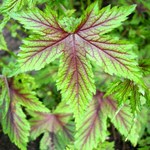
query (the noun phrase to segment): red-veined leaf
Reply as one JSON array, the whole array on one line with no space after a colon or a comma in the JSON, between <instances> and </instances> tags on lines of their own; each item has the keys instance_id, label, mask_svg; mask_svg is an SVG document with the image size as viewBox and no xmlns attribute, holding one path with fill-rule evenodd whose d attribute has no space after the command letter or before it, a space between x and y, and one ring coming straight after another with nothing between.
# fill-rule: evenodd
<instances>
[{"instance_id":1,"label":"red-veined leaf","mask_svg":"<svg viewBox=\"0 0 150 150\"><path fill-rule=\"evenodd\" d=\"M135 60L136 56L131 52L131 45L119 40L115 40L109 37L101 35L107 32L120 25L134 9L135 6L128 7L115 7L111 9L107 7L99 11L97 3L90 6L87 10L81 21L72 17L68 18L64 18L64 20L69 20L69 23L62 21L57 19L56 13L46 8L45 13L37 9L24 12L20 14L13 14L12 17L24 24L25 28L32 30L41 35L35 35L30 37L24 41L24 44L21 48L22 51L19 54L19 58L18 60L21 71L38 70L42 68L53 60L61 55L61 59L58 74L57 86L61 91L63 100L67 101L73 109L75 115L76 121L80 120L80 117L86 108L89 102L92 98L92 96L95 92L95 85L94 85L92 69L89 60L93 60L97 62L97 64L104 68L104 70L110 74L114 74L123 77L128 78L137 82L142 82L139 79L141 76L140 72L137 66L137 62Z\"/></svg>"},{"instance_id":2,"label":"red-veined leaf","mask_svg":"<svg viewBox=\"0 0 150 150\"><path fill-rule=\"evenodd\" d=\"M107 91L106 95L110 95L112 94L119 103L119 107L120 106L129 100L132 112L134 113L140 110L141 106L141 97L139 96L143 96L144 93L142 91L144 90L140 90L140 87L132 81L128 80L123 80L125 81L116 81L110 84L110 85Z\"/></svg>"},{"instance_id":3,"label":"red-veined leaf","mask_svg":"<svg viewBox=\"0 0 150 150\"><path fill-rule=\"evenodd\" d=\"M19 76L15 78L10 79L9 83L9 87L11 91L11 92L13 95L13 99L18 103L27 108L32 110L33 111L49 112L49 110L41 103L43 102L40 102L36 96L36 94L32 89L31 84L32 84L34 83L29 83L29 81L27 81L26 77L19 75L21 76ZM28 80L31 80L30 77L31 76L26 76L30 79ZM24 80L23 78L25 78L25 82ZM19 81L20 79L20 83Z\"/></svg>"},{"instance_id":4,"label":"red-veined leaf","mask_svg":"<svg viewBox=\"0 0 150 150\"><path fill-rule=\"evenodd\" d=\"M1 118L2 126L4 133L8 135L12 142L13 142L22 150L26 150L27 148L27 144L29 135L30 127L29 123L26 118L26 116L23 111L21 107L21 105L22 105L30 110L38 110L46 112L50 112L49 111L40 101L39 102L35 95L35 93L29 90L27 84L27 80L26 82L26 86L24 86L24 83L19 83L17 79L19 79L17 77L15 78L7 79L6 77L2 77L2 91L0 97L0 109L2 110L1 114Z\"/></svg>"},{"instance_id":5,"label":"red-veined leaf","mask_svg":"<svg viewBox=\"0 0 150 150\"><path fill-rule=\"evenodd\" d=\"M1 100L0 104L0 109L2 110L1 116L1 120L3 131L5 134L9 134L8 135L12 142L13 142L22 150L26 150L28 139L30 127L25 115L21 108L21 107L14 98L14 94L12 90L9 86L9 84L6 78L4 76L4 84L2 90L2 95L0 95L0 100Z\"/></svg>"},{"instance_id":6,"label":"red-veined leaf","mask_svg":"<svg viewBox=\"0 0 150 150\"><path fill-rule=\"evenodd\" d=\"M31 126L31 135L32 139L33 139L37 138L40 134L44 133L44 135L42 139L40 144L40 148L46 150L50 149L54 149L58 150L65 149L66 145L71 140L73 140L73 130L74 128L72 123L70 122L69 122L71 115L72 114L56 114L37 112L29 112L31 116L33 116L34 117L30 120Z\"/></svg>"},{"instance_id":7,"label":"red-veined leaf","mask_svg":"<svg viewBox=\"0 0 150 150\"><path fill-rule=\"evenodd\" d=\"M134 135L137 140L138 136L138 133L136 133L137 127L136 129L136 125L132 130L133 121L132 114L130 111L130 110L129 106L125 105L117 114L116 112L118 111L117 102L112 99L113 98L108 97L104 98L104 93L97 91L97 93L93 98L93 99L90 104L88 109L83 118L82 122L80 122L80 126L78 129L76 136L76 144L75 142L76 147L85 150L92 149L97 147L97 145L100 141L102 142L106 139L107 127L107 118L109 117L114 125L118 130L121 134L128 138L131 142L134 142L133 137ZM130 134L128 137L129 132Z\"/></svg>"},{"instance_id":8,"label":"red-veined leaf","mask_svg":"<svg viewBox=\"0 0 150 150\"><path fill-rule=\"evenodd\" d=\"M76 147L83 150L87 150L91 149L96 148L98 143L101 141L103 142L106 138L107 134L107 126L106 122L107 116L103 110L105 110L104 100L102 96L103 96L103 93L97 93L93 98L93 99L90 104L88 109L86 112L84 117L83 118L82 122L80 122L80 125L76 135L76 144L75 142Z\"/></svg>"},{"instance_id":9,"label":"red-veined leaf","mask_svg":"<svg viewBox=\"0 0 150 150\"><path fill-rule=\"evenodd\" d=\"M93 75L91 65L87 58L86 57L86 53L84 47L80 44L82 44L82 42L77 36L73 35L69 36L66 40L67 46L61 60L58 74L58 78L57 83L58 89L61 89L62 96L63 100L66 100L70 105L73 110L74 110L76 119L80 119L80 116L82 116L83 112L92 96L92 95L95 91L95 88L93 80Z\"/></svg>"},{"instance_id":10,"label":"red-veined leaf","mask_svg":"<svg viewBox=\"0 0 150 150\"><path fill-rule=\"evenodd\" d=\"M77 30L78 31L85 33L87 33L88 36L101 35L105 33L109 32L115 28L121 25L123 21L127 19L127 16L133 12L135 8L135 5L130 6L126 7L127 6L122 7L118 7L116 6L112 8L111 9L110 5L100 10L99 9L98 2L94 3L90 6L89 6L85 12L85 13L82 17L82 21Z\"/></svg>"},{"instance_id":11,"label":"red-veined leaf","mask_svg":"<svg viewBox=\"0 0 150 150\"><path fill-rule=\"evenodd\" d=\"M47 15L41 11L37 9L33 11L31 10L27 12L23 12L20 14L14 14L11 16L18 20L23 24L26 26L24 27L33 31L33 32L37 32L41 35L35 35L28 38L24 40L24 44L21 48L21 53L19 53L19 58L22 58L18 60L20 65L21 65L21 70L23 71L34 70L32 69L38 70L42 68L47 64L54 60L55 58L59 57L62 52L63 49L64 51L65 41L64 43L65 38L69 35L62 29L61 29L57 22L57 15L52 11L47 8L46 11L49 15Z\"/></svg>"},{"instance_id":12,"label":"red-veined leaf","mask_svg":"<svg viewBox=\"0 0 150 150\"><path fill-rule=\"evenodd\" d=\"M15 104L14 102L10 102L10 105L7 113L5 117L3 118L2 119L2 124L3 132L9 136L10 140L16 144L21 150L26 150L27 148L27 144L29 135L30 127L29 123L26 119L26 116L22 110L22 109L19 104Z\"/></svg>"}]
</instances>

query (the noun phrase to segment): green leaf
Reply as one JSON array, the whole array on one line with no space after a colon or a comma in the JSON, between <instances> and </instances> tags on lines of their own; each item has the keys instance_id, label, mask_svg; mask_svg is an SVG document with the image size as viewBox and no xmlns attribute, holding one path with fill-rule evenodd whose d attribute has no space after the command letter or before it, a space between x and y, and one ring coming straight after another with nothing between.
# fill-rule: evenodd
<instances>
[{"instance_id":1,"label":"green leaf","mask_svg":"<svg viewBox=\"0 0 150 150\"><path fill-rule=\"evenodd\" d=\"M60 91L61 89L62 99L63 100L70 105L74 112L76 120L77 123L81 118L80 118L84 112L85 109L88 104L90 99L91 99L93 93L95 93L95 88L93 80L93 75L91 67L91 65L86 58L83 57L85 56L78 57L80 56L75 57L71 55L67 55L63 57L60 63L58 74L57 86Z\"/></svg>"},{"instance_id":2,"label":"green leaf","mask_svg":"<svg viewBox=\"0 0 150 150\"><path fill-rule=\"evenodd\" d=\"M98 35L102 35L102 34L110 32L110 31L119 26L123 23L122 22L126 20L128 15L130 15L135 9L136 5L132 5L127 7L128 6L118 7L116 6L112 8L111 9L110 5L99 10L98 2L96 2L89 6L85 12L85 13L82 17L82 21L81 25L80 25L78 30L79 30L82 32L88 31L87 35L93 34Z\"/></svg>"},{"instance_id":3,"label":"green leaf","mask_svg":"<svg viewBox=\"0 0 150 150\"><path fill-rule=\"evenodd\" d=\"M0 108L2 111L1 121L3 132L9 136L10 140L16 144L21 150L26 150L27 148L27 144L29 135L30 127L25 115L20 106L15 100L15 96L13 93L12 89L10 89L9 84L6 78L4 78L5 86L4 84L2 90L2 94L0 97L0 103Z\"/></svg>"},{"instance_id":4,"label":"green leaf","mask_svg":"<svg viewBox=\"0 0 150 150\"><path fill-rule=\"evenodd\" d=\"M114 142L110 142L106 141L102 143L101 142L99 143L97 148L93 150L115 150L114 147Z\"/></svg>"},{"instance_id":5,"label":"green leaf","mask_svg":"<svg viewBox=\"0 0 150 150\"><path fill-rule=\"evenodd\" d=\"M140 110L141 106L141 97L139 97L144 95L144 94L138 85L133 82L129 80L126 80L122 81L116 81L110 84L106 94L106 96L113 94L115 98L118 102L120 107L122 105L129 100L131 108L133 113L135 113Z\"/></svg>"},{"instance_id":6,"label":"green leaf","mask_svg":"<svg viewBox=\"0 0 150 150\"><path fill-rule=\"evenodd\" d=\"M72 140L73 140L73 132L74 128L72 122L69 121L71 117L71 114L67 114L55 113L56 114L37 112L31 112L30 110L30 115L34 118L30 119L31 127L31 137L32 139L36 139L40 134L44 133L44 135L41 140L40 145L40 150L45 150L54 149L58 150L65 149L66 145L71 142L69 141Z\"/></svg>"},{"instance_id":7,"label":"green leaf","mask_svg":"<svg viewBox=\"0 0 150 150\"><path fill-rule=\"evenodd\" d=\"M51 63L51 64L47 66L40 70L41 71L36 72L35 76L34 74L35 81L37 81L37 84L41 86L42 85L46 85L52 82L56 81L58 68L58 64Z\"/></svg>"},{"instance_id":8,"label":"green leaf","mask_svg":"<svg viewBox=\"0 0 150 150\"><path fill-rule=\"evenodd\" d=\"M2 21L0 23L0 35L2 31L2 30L10 19L11 18L7 15L4 15L4 17Z\"/></svg>"},{"instance_id":9,"label":"green leaf","mask_svg":"<svg viewBox=\"0 0 150 150\"><path fill-rule=\"evenodd\" d=\"M134 147L135 146L139 143L138 142L143 135L144 135L146 127L146 123L148 122L148 118L149 118L147 109L146 107L142 107L142 110L138 113L134 119L134 120L131 130L126 138L126 140L130 140L130 141Z\"/></svg>"},{"instance_id":10,"label":"green leaf","mask_svg":"<svg viewBox=\"0 0 150 150\"><path fill-rule=\"evenodd\" d=\"M10 102L9 110L4 118L2 118L2 124L3 132L9 136L10 140L16 144L21 150L27 150L27 145L29 134L30 128L29 123L26 119L26 116L22 110L21 106L12 102Z\"/></svg>"},{"instance_id":11,"label":"green leaf","mask_svg":"<svg viewBox=\"0 0 150 150\"><path fill-rule=\"evenodd\" d=\"M36 110L43 112L49 112L49 111L39 100L36 96L36 92L34 91L33 90L34 87L32 87L34 84L34 80L31 76L23 74L18 75L20 76L15 77L11 84L11 88L13 88L13 93L15 96L16 101L23 106L33 111L38 111Z\"/></svg>"},{"instance_id":12,"label":"green leaf","mask_svg":"<svg viewBox=\"0 0 150 150\"><path fill-rule=\"evenodd\" d=\"M150 59L146 58L148 59L144 59L140 60L139 65L141 68L145 76L150 74Z\"/></svg>"},{"instance_id":13,"label":"green leaf","mask_svg":"<svg viewBox=\"0 0 150 150\"><path fill-rule=\"evenodd\" d=\"M6 50L7 51L8 50L6 42L3 35L0 33L0 50Z\"/></svg>"},{"instance_id":14,"label":"green leaf","mask_svg":"<svg viewBox=\"0 0 150 150\"><path fill-rule=\"evenodd\" d=\"M30 126L25 114L23 111L21 106L23 106L28 109L34 111L34 110L38 111L37 110L45 112L49 112L49 111L36 97L34 92L32 90L31 92L32 87L29 81L28 80L32 80L29 78L29 79L24 82L25 76L23 79L23 75L21 75L14 78L7 79L6 77L2 76L1 80L2 90L0 97L0 109L2 110L1 115L1 121L3 130L6 135L7 133L11 141L15 143L21 150L26 150L27 148L28 137L29 137ZM21 76L21 80L20 78Z\"/></svg>"},{"instance_id":15,"label":"green leaf","mask_svg":"<svg viewBox=\"0 0 150 150\"><path fill-rule=\"evenodd\" d=\"M17 11L21 9L25 4L26 3L28 2L24 0L5 0L2 4L2 6L0 8L0 12L3 13L8 13L12 11Z\"/></svg>"},{"instance_id":16,"label":"green leaf","mask_svg":"<svg viewBox=\"0 0 150 150\"><path fill-rule=\"evenodd\" d=\"M9 108L10 102L10 100L8 96L9 93L8 86L7 78L3 76L1 76L0 81L0 93L1 91L0 96L0 109L1 107L0 112L1 116L6 116L7 113Z\"/></svg>"},{"instance_id":17,"label":"green leaf","mask_svg":"<svg viewBox=\"0 0 150 150\"><path fill-rule=\"evenodd\" d=\"M149 150L150 140L150 136L148 136L145 138L140 140L139 142L139 146L138 150Z\"/></svg>"},{"instance_id":18,"label":"green leaf","mask_svg":"<svg viewBox=\"0 0 150 150\"><path fill-rule=\"evenodd\" d=\"M98 93L94 96L92 101L91 101L89 106L85 114L82 119L82 121L78 127L78 129L76 135L76 140L75 144L76 148L84 150L88 150L91 149L96 148L98 144L100 141L104 142L106 138L107 134L107 125L106 123L107 115L104 110L105 110L105 106L103 104L103 93L96 92Z\"/></svg>"},{"instance_id":19,"label":"green leaf","mask_svg":"<svg viewBox=\"0 0 150 150\"><path fill-rule=\"evenodd\" d=\"M75 146L79 149L87 150L91 149L96 148L99 142L103 142L106 140L107 132L107 121L108 117L109 117L111 121L120 133L127 138L135 145L137 142L141 129L137 125L133 127L134 123L133 120L133 116L131 112L130 113L130 109L129 105L125 105L119 112L118 109L117 102L111 98L109 97L104 98L104 93L97 91L97 93L94 97L89 106L88 109L83 117L79 127L76 134L76 139Z\"/></svg>"},{"instance_id":20,"label":"green leaf","mask_svg":"<svg viewBox=\"0 0 150 150\"><path fill-rule=\"evenodd\" d=\"M18 56L18 67L16 73L28 71L33 70L38 70L42 68L47 64L53 61L60 56L60 65L58 73L57 86L60 91L61 89L62 99L69 104L71 109L73 109L76 122L77 122L81 119L80 117L86 109L88 104L96 90L95 88L91 63L91 61L96 61L98 65L103 68L105 72L107 72L112 75L115 74L115 75L133 80L137 83L141 83L141 74L136 61L136 55L131 52L132 45L126 42L114 39L103 34L108 32L122 24L122 21L126 20L128 15L134 10L135 6L127 7L112 7L114 8L106 7L99 11L97 3L92 4L86 11L84 16L82 16L80 20L69 16L64 18L66 20L71 20L64 23L63 19L60 20L55 12L51 10L47 7L44 12L37 9L21 12L23 13L13 13L11 16L18 21L23 24L26 29L29 29L36 33L25 40L23 45L21 47L21 51ZM74 21L74 28L72 25Z\"/></svg>"}]
</instances>

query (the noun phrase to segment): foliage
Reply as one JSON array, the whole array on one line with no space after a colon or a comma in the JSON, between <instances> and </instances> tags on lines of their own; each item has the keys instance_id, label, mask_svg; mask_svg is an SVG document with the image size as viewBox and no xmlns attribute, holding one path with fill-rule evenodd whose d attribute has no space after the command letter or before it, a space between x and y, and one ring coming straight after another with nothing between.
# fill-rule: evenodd
<instances>
[{"instance_id":1,"label":"foliage","mask_svg":"<svg viewBox=\"0 0 150 150\"><path fill-rule=\"evenodd\" d=\"M0 12L2 19L0 23L0 108L0 120L3 132L9 136L10 140L22 150L26 150L28 142L35 139L40 136L40 144L39 149L44 150L52 149L57 150L61 150L65 149L69 150L78 149L88 150L105 149L114 149L114 141L109 140L111 132L107 129L113 125L123 138L121 139L130 141L133 146L137 146L141 149L146 147L148 136L143 140L143 136L149 135L150 124L148 119L149 113L148 109L150 105L150 62L148 25L149 19L147 19L150 14L150 6L146 5L146 1L142 0L135 1L133 0L120 0L111 2L112 6L105 6L104 1L100 0L93 3L89 0L84 5L84 0L79 3L71 1L25 0L4 0L0 6ZM20 46L19 51L11 49L9 43L5 41L5 33L8 29L12 39L16 38L22 42Z\"/></svg>"}]
</instances>

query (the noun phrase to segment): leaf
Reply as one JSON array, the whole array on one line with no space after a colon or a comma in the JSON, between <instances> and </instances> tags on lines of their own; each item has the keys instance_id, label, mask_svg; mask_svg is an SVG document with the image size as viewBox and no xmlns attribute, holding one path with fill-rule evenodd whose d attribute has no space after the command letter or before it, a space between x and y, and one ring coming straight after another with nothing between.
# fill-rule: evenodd
<instances>
[{"instance_id":1,"label":"leaf","mask_svg":"<svg viewBox=\"0 0 150 150\"><path fill-rule=\"evenodd\" d=\"M8 83L6 78L4 78L5 82L5 86L4 90L2 87L2 93L5 93L1 95L0 98L2 104L0 107L2 111L3 109L1 120L3 131L6 135L7 133L11 141L15 143L21 150L26 150L28 139L30 127L28 122L26 119L26 117L19 104L16 103L14 95L11 89L8 89Z\"/></svg>"},{"instance_id":2,"label":"leaf","mask_svg":"<svg viewBox=\"0 0 150 150\"><path fill-rule=\"evenodd\" d=\"M7 113L9 108L10 100L7 95L9 94L8 89L8 83L6 77L2 76L1 75L0 82L0 93L1 91L0 96L0 109L1 107L0 112L1 116L6 116Z\"/></svg>"},{"instance_id":3,"label":"leaf","mask_svg":"<svg viewBox=\"0 0 150 150\"><path fill-rule=\"evenodd\" d=\"M136 125L135 127L134 125L133 116L131 112L130 107L128 105L124 105L118 112L118 108L119 109L117 105L117 102L113 100L108 97L107 98L105 101L107 114L111 121L115 127L121 134L122 135L126 138L131 141L133 145L134 144L138 141L139 136L138 129ZM134 126L134 128L132 127Z\"/></svg>"},{"instance_id":4,"label":"leaf","mask_svg":"<svg viewBox=\"0 0 150 150\"><path fill-rule=\"evenodd\" d=\"M98 5L99 4L95 3L86 10L85 15L78 19L71 17L65 17L63 21L63 19L57 19L58 17L56 13L51 10L47 7L44 12L43 12L38 9L23 12L19 14L14 12L11 16L18 21L23 24L26 29L29 29L36 33L23 41L25 45L21 46L21 51L18 56L18 69L16 73L33 70L38 70L42 68L47 64L53 61L60 56L60 65L58 73L57 86L59 90L61 90L62 95L62 99L68 103L70 107L74 112L76 122L79 121L88 104L96 90L94 83L93 74L91 65L91 61L96 61L98 65L104 68L104 71L110 74L114 74L118 76L128 78L136 82L141 83L141 74L138 67L137 68L136 55L131 52L131 45L126 42L118 40L113 39L103 34L108 32L122 24L122 21L126 20L128 15L134 10L135 6L127 7L115 7L111 9L110 7L106 7L99 11L98 9ZM69 20L68 22L65 20Z\"/></svg>"},{"instance_id":5,"label":"leaf","mask_svg":"<svg viewBox=\"0 0 150 150\"><path fill-rule=\"evenodd\" d=\"M7 15L4 15L3 18L3 20L1 20L0 25L0 36L3 29L7 23L10 19L11 18ZM1 42L3 43L5 42ZM5 45L6 44L4 44L4 45Z\"/></svg>"},{"instance_id":6,"label":"leaf","mask_svg":"<svg viewBox=\"0 0 150 150\"><path fill-rule=\"evenodd\" d=\"M150 90L148 88L145 93L146 103L147 101L147 106L150 107Z\"/></svg>"},{"instance_id":7,"label":"leaf","mask_svg":"<svg viewBox=\"0 0 150 150\"><path fill-rule=\"evenodd\" d=\"M41 11L37 9L33 10L35 11L22 12L21 14L13 14L12 17L21 22L26 26L24 27L42 35L39 35L31 36L25 40L24 39L24 44L21 48L22 50L20 54L19 53L20 60L18 60L21 68L22 72L26 71L33 70L33 69L38 70L42 68L47 64L48 64L54 60L59 57L62 52L62 49L64 49L64 41L65 39L68 35L69 34L62 30L58 24L56 19L57 15L53 12L51 10L47 13L51 15L48 18L46 14Z\"/></svg>"},{"instance_id":8,"label":"leaf","mask_svg":"<svg viewBox=\"0 0 150 150\"><path fill-rule=\"evenodd\" d=\"M11 11L17 11L21 9L25 4L27 1L23 0L5 0L2 4L2 6L0 8L0 12L3 13L7 13Z\"/></svg>"},{"instance_id":9,"label":"leaf","mask_svg":"<svg viewBox=\"0 0 150 150\"><path fill-rule=\"evenodd\" d=\"M132 114L130 111L130 107L126 104L118 113L118 108L117 103L116 101L109 97L104 98L104 93L97 91L97 93L93 98L88 108L88 109L83 117L79 127L76 134L76 139L75 146L79 149L87 150L91 149L96 148L99 142L103 142L106 140L107 132L107 121L108 117L109 117L111 121L120 133L126 137L132 142L133 142L138 139L140 133L136 133L137 129L136 125L133 130L132 128L133 124L133 119ZM130 132L132 129L132 133L130 133ZM131 134L128 136L129 133Z\"/></svg>"},{"instance_id":10,"label":"leaf","mask_svg":"<svg viewBox=\"0 0 150 150\"><path fill-rule=\"evenodd\" d=\"M28 75L20 75L15 78L15 79L11 81L11 85L12 91L17 102L23 106L33 111L49 112L49 110L41 103L43 102L40 102L36 96L36 94L34 90L33 92L31 85L35 84L31 82L31 83L28 81L32 81L32 77L31 77Z\"/></svg>"},{"instance_id":11,"label":"leaf","mask_svg":"<svg viewBox=\"0 0 150 150\"><path fill-rule=\"evenodd\" d=\"M3 131L4 133L9 135L10 140L16 144L21 150L25 150L27 149L27 145L29 134L30 128L29 123L26 119L26 117L20 106L17 104L13 104L15 103L11 102L9 107L9 111L7 113L5 118L1 118L3 119L2 122Z\"/></svg>"},{"instance_id":12,"label":"leaf","mask_svg":"<svg viewBox=\"0 0 150 150\"><path fill-rule=\"evenodd\" d=\"M134 119L134 123L130 133L127 138L128 139L129 139L133 146L136 146L137 145L139 141L145 133L146 125L148 121L149 116L148 113L148 109L146 107L142 107L141 111L140 111Z\"/></svg>"},{"instance_id":13,"label":"leaf","mask_svg":"<svg viewBox=\"0 0 150 150\"><path fill-rule=\"evenodd\" d=\"M96 148L98 144L100 141L104 142L106 138L107 134L106 135L107 129L106 121L107 117L107 114L104 112L105 108L103 100L104 100L102 96L103 96L103 93L99 93L99 91L93 98L93 99L90 104L88 109L85 114L80 123L79 129L77 131L76 136L76 140L75 145L78 149L87 150L91 149Z\"/></svg>"},{"instance_id":14,"label":"leaf","mask_svg":"<svg viewBox=\"0 0 150 150\"><path fill-rule=\"evenodd\" d=\"M127 101L128 98L130 94L131 90L130 84L130 80L127 80L123 81L115 81L109 85L109 89L108 87L106 94L104 95L106 96L114 94L115 96L115 100L116 98L119 103L119 105L120 105Z\"/></svg>"},{"instance_id":15,"label":"leaf","mask_svg":"<svg viewBox=\"0 0 150 150\"><path fill-rule=\"evenodd\" d=\"M140 60L139 65L141 68L145 76L150 74L150 60L147 58L148 59L144 59Z\"/></svg>"},{"instance_id":16,"label":"leaf","mask_svg":"<svg viewBox=\"0 0 150 150\"><path fill-rule=\"evenodd\" d=\"M4 133L8 135L11 141L15 143L21 150L26 150L27 148L27 144L29 135L30 127L29 123L26 118L26 116L22 109L21 105L30 110L38 110L40 111L49 112L49 110L45 108L45 106L36 98L35 93L29 90L27 84L28 82L28 84L30 83L26 80L24 84L23 79L19 81L19 77L8 79L6 77L2 77L2 91L0 97L0 109L2 110L1 114L1 118L2 126ZM27 85L24 87L25 83Z\"/></svg>"},{"instance_id":17,"label":"leaf","mask_svg":"<svg viewBox=\"0 0 150 150\"><path fill-rule=\"evenodd\" d=\"M59 66L57 85L58 89L61 90L62 98L64 100L69 104L74 111L76 122L78 122L78 121L82 115L88 103L91 98L93 93L95 93L95 88L93 80L93 75L91 67L91 65L85 57L81 55L82 56L78 56L84 52L80 47L81 52L75 56L72 54L67 55L63 57L60 63L60 68ZM77 44L79 44L79 41L77 41Z\"/></svg>"},{"instance_id":18,"label":"leaf","mask_svg":"<svg viewBox=\"0 0 150 150\"><path fill-rule=\"evenodd\" d=\"M49 65L40 70L41 71L36 72L36 75L35 73L34 77L37 82L38 85L39 83L40 87L42 85L46 85L52 82L54 82L57 76L58 66L58 65L53 63Z\"/></svg>"},{"instance_id":19,"label":"leaf","mask_svg":"<svg viewBox=\"0 0 150 150\"><path fill-rule=\"evenodd\" d=\"M110 142L106 141L102 143L99 143L97 148L93 150L114 150L114 142Z\"/></svg>"},{"instance_id":20,"label":"leaf","mask_svg":"<svg viewBox=\"0 0 150 150\"><path fill-rule=\"evenodd\" d=\"M69 122L71 115L72 114L56 114L37 112L30 112L30 115L34 118L30 119L31 127L31 137L32 139L36 139L40 134L44 133L44 135L41 140L40 145L40 149L43 150L54 149L58 150L65 149L66 145L71 141L69 140L73 140L73 124L70 122Z\"/></svg>"},{"instance_id":21,"label":"leaf","mask_svg":"<svg viewBox=\"0 0 150 150\"><path fill-rule=\"evenodd\" d=\"M139 146L138 150L149 150L150 140L150 136L148 136L144 138L139 141L139 145L138 148Z\"/></svg>"},{"instance_id":22,"label":"leaf","mask_svg":"<svg viewBox=\"0 0 150 150\"><path fill-rule=\"evenodd\" d=\"M123 105L123 104L129 100L131 108L133 113L135 113L140 110L141 106L141 100L140 96L143 96L143 92L139 89L141 88L133 82L129 80L126 80L122 81L116 81L111 84L110 85L110 89L109 87L106 93L106 97L107 96L111 94L114 95L115 99L119 102L119 106Z\"/></svg>"},{"instance_id":23,"label":"leaf","mask_svg":"<svg viewBox=\"0 0 150 150\"><path fill-rule=\"evenodd\" d=\"M101 35L105 33L109 32L115 28L121 25L122 22L126 20L128 15L132 13L135 9L135 6L137 5L133 5L126 7L127 6L122 7L118 7L116 6L112 8L111 9L110 5L106 7L105 7L99 11L98 3L96 2L89 6L85 12L85 13L82 17L83 19L81 24L79 27L78 31L83 33L84 31L86 34L86 31L88 35L91 35L93 32L93 36L96 35L100 34Z\"/></svg>"},{"instance_id":24,"label":"leaf","mask_svg":"<svg viewBox=\"0 0 150 150\"><path fill-rule=\"evenodd\" d=\"M6 50L7 51L8 50L6 42L3 35L0 33L0 50Z\"/></svg>"}]
</instances>

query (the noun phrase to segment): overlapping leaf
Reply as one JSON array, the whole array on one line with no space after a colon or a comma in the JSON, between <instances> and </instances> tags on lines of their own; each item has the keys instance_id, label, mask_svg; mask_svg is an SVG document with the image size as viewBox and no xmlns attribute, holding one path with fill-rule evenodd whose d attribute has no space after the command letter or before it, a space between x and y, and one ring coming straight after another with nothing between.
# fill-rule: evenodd
<instances>
[{"instance_id":1,"label":"overlapping leaf","mask_svg":"<svg viewBox=\"0 0 150 150\"><path fill-rule=\"evenodd\" d=\"M27 148L27 144L29 135L30 127L28 120L27 122L26 116L23 111L21 107L21 105L22 105L31 110L38 110L46 112L47 111L48 113L48 109L45 108L42 104L42 103L38 101L33 92L26 91L26 89L20 88L22 87L15 83L15 79L11 78L12 79L7 79L6 77L2 77L3 82L2 83L2 91L0 97L0 109L2 110L1 115L1 121L3 130L6 135L7 133L13 143L14 142L21 150L26 150Z\"/></svg>"},{"instance_id":2,"label":"overlapping leaf","mask_svg":"<svg viewBox=\"0 0 150 150\"><path fill-rule=\"evenodd\" d=\"M124 80L126 81L116 81L109 86L111 87L107 90L107 94L106 95L114 94L115 99L119 102L119 105L121 105L128 101L129 100L131 107L133 113L134 111L134 113L139 110L141 106L141 102L140 97L141 96L143 95L142 90L140 92L140 88L133 82L129 80Z\"/></svg>"},{"instance_id":3,"label":"overlapping leaf","mask_svg":"<svg viewBox=\"0 0 150 150\"><path fill-rule=\"evenodd\" d=\"M89 102L92 98L93 93L95 93L95 85L94 85L92 69L89 60L93 60L97 62L97 64L103 67L106 72L130 79L140 83L139 77L141 77L135 58L136 57L131 51L131 45L126 43L126 42L115 40L109 37L102 35L121 25L121 22L125 20L129 14L133 11L135 6L128 7L115 7L111 9L110 7L106 7L99 11L98 8L98 4L94 2L87 10L84 16L80 19L68 18L69 22L67 25L67 23L57 19L58 18L56 14L48 8L43 12L37 9L30 11L24 12L20 14L13 14L12 17L24 24L25 28L29 29L39 34L37 35L31 36L24 41L24 44L21 48L22 51L19 54L19 68L21 72L23 71L38 70L42 68L47 64L51 62L55 59L61 55L61 59L60 64L58 75L57 86L61 91L63 100L67 101L74 110L74 113L77 121L79 119Z\"/></svg>"},{"instance_id":4,"label":"overlapping leaf","mask_svg":"<svg viewBox=\"0 0 150 150\"><path fill-rule=\"evenodd\" d=\"M107 115L102 111L106 109L105 108L102 96L104 94L100 93L97 93L94 97L90 104L88 109L84 117L83 116L82 124L80 121L80 125L76 135L76 138L77 140L75 144L78 149L82 149L85 150L96 148L98 143L99 143L101 139L102 143L106 138L107 134L106 136L107 130L107 125L106 123Z\"/></svg>"},{"instance_id":5,"label":"overlapping leaf","mask_svg":"<svg viewBox=\"0 0 150 150\"><path fill-rule=\"evenodd\" d=\"M114 142L110 142L106 141L105 142L101 142L99 143L97 148L92 150L114 150Z\"/></svg>"},{"instance_id":6,"label":"overlapping leaf","mask_svg":"<svg viewBox=\"0 0 150 150\"><path fill-rule=\"evenodd\" d=\"M30 128L29 123L26 119L26 117L20 106L21 105L15 104L15 103L11 101L10 104L9 109L6 115L3 119L2 122L3 132L9 136L10 140L16 144L21 150L25 150L27 149L27 145L29 134Z\"/></svg>"},{"instance_id":7,"label":"overlapping leaf","mask_svg":"<svg viewBox=\"0 0 150 150\"><path fill-rule=\"evenodd\" d=\"M115 101L108 97L106 98L102 97L104 96L104 93L97 91L97 93L94 97L90 104L88 109L83 118L83 119L82 123L81 123L76 135L76 144L75 144L77 148L85 150L96 148L99 141L103 141L102 142L106 139L107 127L107 118L109 117L114 125L119 131L120 133L126 137L127 137L130 131L133 124L132 113L131 115L130 110L128 106L124 106L116 115L116 113L118 109L116 101ZM133 132L132 130L132 136L128 137L128 139L132 141L133 139L133 134L135 137L139 137L138 136L135 131L136 131L136 128L135 127Z\"/></svg>"},{"instance_id":8,"label":"overlapping leaf","mask_svg":"<svg viewBox=\"0 0 150 150\"><path fill-rule=\"evenodd\" d=\"M24 5L24 4L28 2L24 0L5 0L2 4L2 6L0 8L0 13L7 13L11 11L17 11L21 9Z\"/></svg>"},{"instance_id":9,"label":"overlapping leaf","mask_svg":"<svg viewBox=\"0 0 150 150\"><path fill-rule=\"evenodd\" d=\"M0 97L1 102L1 106L0 107L2 111L3 109L1 116L1 120L3 131L6 134L8 134L11 141L15 143L20 149L25 150L27 145L29 133L30 127L28 122L25 117L25 115L22 110L20 106L20 104L19 106L15 100L14 102L14 95L10 89L9 88L8 83L6 78L4 78L4 83L2 89L2 94Z\"/></svg>"},{"instance_id":10,"label":"overlapping leaf","mask_svg":"<svg viewBox=\"0 0 150 150\"><path fill-rule=\"evenodd\" d=\"M44 135L41 140L40 145L40 149L43 150L47 150L51 149L60 150L65 149L66 145L71 141L69 140L73 140L73 130L74 128L72 123L70 122L69 122L71 115L72 114L66 114L54 113L56 114L37 112L30 112L30 115L34 117L30 120L31 126L31 135L32 139L33 139L37 138L40 134L44 133Z\"/></svg>"},{"instance_id":11,"label":"overlapping leaf","mask_svg":"<svg viewBox=\"0 0 150 150\"><path fill-rule=\"evenodd\" d=\"M150 74L150 60L147 58L148 59L144 59L140 60L139 65L141 68L145 76Z\"/></svg>"},{"instance_id":12,"label":"overlapping leaf","mask_svg":"<svg viewBox=\"0 0 150 150\"><path fill-rule=\"evenodd\" d=\"M4 116L6 116L7 113L9 108L10 100L7 95L9 94L7 86L8 84L6 77L1 76L0 79L0 109L1 107L0 111L1 117Z\"/></svg>"}]
</instances>

